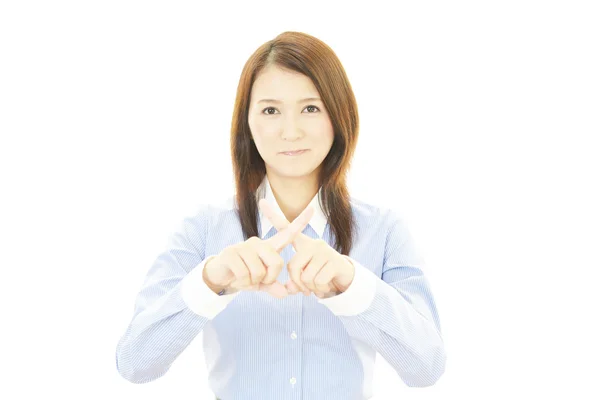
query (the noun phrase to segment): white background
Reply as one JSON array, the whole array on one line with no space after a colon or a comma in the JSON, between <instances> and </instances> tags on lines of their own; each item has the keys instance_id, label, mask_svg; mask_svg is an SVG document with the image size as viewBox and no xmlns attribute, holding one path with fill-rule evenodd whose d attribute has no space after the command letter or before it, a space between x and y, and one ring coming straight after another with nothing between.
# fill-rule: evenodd
<instances>
[{"instance_id":1,"label":"white background","mask_svg":"<svg viewBox=\"0 0 600 400\"><path fill-rule=\"evenodd\" d=\"M57 397L72 399L210 399L199 336L162 378L144 385L133 385L119 376L115 366L115 347L132 316L134 300L145 274L175 228L202 203L233 193L229 133L235 92L244 62L259 45L288 29L316 35L333 48L346 69L359 104L361 130L350 181L352 196L383 206L392 205L404 215L428 265L427 273L438 305L448 357L445 375L431 388L408 388L380 357L376 363L375 399L467 399L548 398L599 399L599 314L598 276L600 240L600 149L597 142L600 132L600 15L591 1L415 2L258 2L242 3L126 1L4 1L0 6L0 141L2 286L0 291L2 352L0 398L9 399Z\"/></svg>"}]
</instances>

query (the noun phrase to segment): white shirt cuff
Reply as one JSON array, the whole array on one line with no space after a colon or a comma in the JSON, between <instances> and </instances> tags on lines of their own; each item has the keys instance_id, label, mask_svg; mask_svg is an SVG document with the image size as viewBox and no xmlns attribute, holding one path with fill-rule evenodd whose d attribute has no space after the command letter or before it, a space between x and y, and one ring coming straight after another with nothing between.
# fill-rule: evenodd
<instances>
[{"instance_id":1,"label":"white shirt cuff","mask_svg":"<svg viewBox=\"0 0 600 400\"><path fill-rule=\"evenodd\" d=\"M353 280L345 292L339 294L325 299L318 299L318 302L328 307L331 312L338 316L352 316L357 315L365 311L372 303L376 293L377 277L373 272L366 268L356 261L346 255L342 255L355 265L355 274Z\"/></svg>"},{"instance_id":2,"label":"white shirt cuff","mask_svg":"<svg viewBox=\"0 0 600 400\"><path fill-rule=\"evenodd\" d=\"M190 310L199 315L209 319L213 319L235 298L239 291L229 294L218 295L211 290L205 282L203 278L203 272L204 266L208 261L217 255L213 255L206 258L183 278L181 290L182 297L185 303Z\"/></svg>"}]
</instances>

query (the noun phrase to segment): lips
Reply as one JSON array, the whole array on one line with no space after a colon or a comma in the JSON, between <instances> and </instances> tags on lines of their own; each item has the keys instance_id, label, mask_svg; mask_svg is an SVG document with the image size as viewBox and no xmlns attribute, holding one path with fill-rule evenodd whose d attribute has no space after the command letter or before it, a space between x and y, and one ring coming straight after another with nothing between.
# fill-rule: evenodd
<instances>
[{"instance_id":1,"label":"lips","mask_svg":"<svg viewBox=\"0 0 600 400\"><path fill-rule=\"evenodd\" d=\"M299 149L301 150L290 151L286 151L279 153L282 154L290 156L299 155L309 150L305 149Z\"/></svg>"}]
</instances>

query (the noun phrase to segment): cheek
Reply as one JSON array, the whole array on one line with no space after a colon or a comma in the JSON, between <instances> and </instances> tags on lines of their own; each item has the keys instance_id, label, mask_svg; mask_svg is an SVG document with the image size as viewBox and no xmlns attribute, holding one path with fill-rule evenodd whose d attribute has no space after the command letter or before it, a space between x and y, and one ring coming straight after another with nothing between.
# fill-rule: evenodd
<instances>
[{"instance_id":1,"label":"cheek","mask_svg":"<svg viewBox=\"0 0 600 400\"><path fill-rule=\"evenodd\" d=\"M320 140L318 141L325 147L330 147L333 141L334 137L333 128L331 124L328 120L323 121L319 121L319 124L314 126L314 132L318 134Z\"/></svg>"},{"instance_id":2,"label":"cheek","mask_svg":"<svg viewBox=\"0 0 600 400\"><path fill-rule=\"evenodd\" d=\"M255 120L250 127L255 144L261 155L265 155L268 154L273 142L273 128L269 124L261 123Z\"/></svg>"},{"instance_id":3,"label":"cheek","mask_svg":"<svg viewBox=\"0 0 600 400\"><path fill-rule=\"evenodd\" d=\"M276 134L278 130L278 123L273 121L267 121L264 119L258 118L253 121L252 129L251 127L253 133L258 136L264 137L268 137L272 136Z\"/></svg>"}]
</instances>

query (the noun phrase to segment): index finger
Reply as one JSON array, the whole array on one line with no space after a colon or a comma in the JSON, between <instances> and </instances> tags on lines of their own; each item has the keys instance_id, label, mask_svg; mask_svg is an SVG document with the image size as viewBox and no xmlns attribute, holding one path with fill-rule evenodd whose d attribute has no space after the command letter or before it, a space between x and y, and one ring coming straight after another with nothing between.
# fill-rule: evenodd
<instances>
[{"instance_id":1,"label":"index finger","mask_svg":"<svg viewBox=\"0 0 600 400\"><path fill-rule=\"evenodd\" d=\"M285 228L269 239L267 241L278 253L289 244L293 242L296 235L302 232L310 220L314 212L314 208L309 205L298 217Z\"/></svg>"},{"instance_id":2,"label":"index finger","mask_svg":"<svg viewBox=\"0 0 600 400\"><path fill-rule=\"evenodd\" d=\"M284 230L290 223L285 216L276 213L272 206L265 200L261 199L258 204L259 207L264 216L273 224L277 231Z\"/></svg>"}]
</instances>

